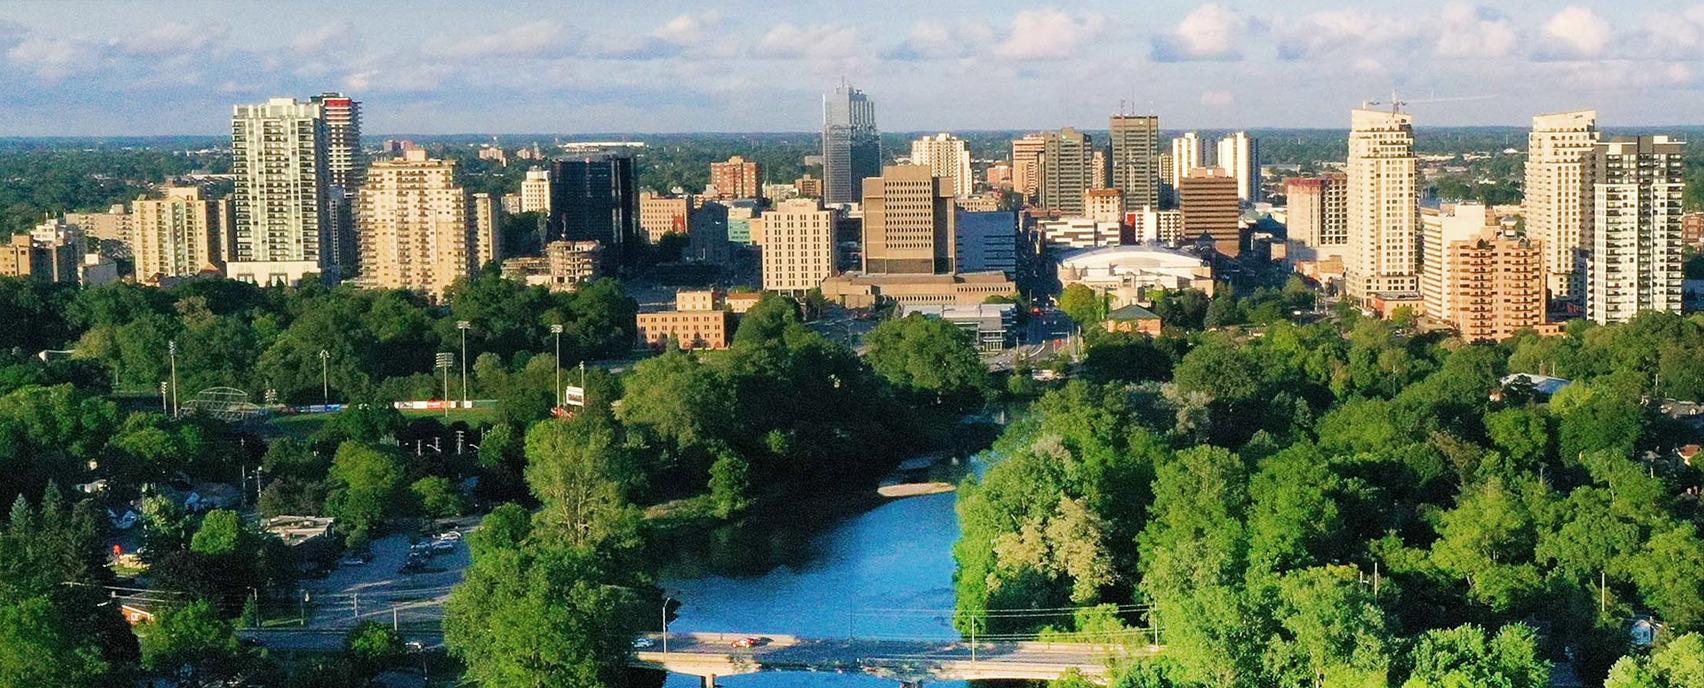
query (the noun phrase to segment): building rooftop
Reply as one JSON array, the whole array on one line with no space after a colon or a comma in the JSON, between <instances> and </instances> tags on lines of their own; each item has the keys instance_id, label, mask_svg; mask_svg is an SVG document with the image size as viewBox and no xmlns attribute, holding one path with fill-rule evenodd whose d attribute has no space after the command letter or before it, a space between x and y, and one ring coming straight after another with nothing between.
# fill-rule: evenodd
<instances>
[{"instance_id":1,"label":"building rooftop","mask_svg":"<svg viewBox=\"0 0 1704 688\"><path fill-rule=\"evenodd\" d=\"M1130 304L1114 310L1107 314L1107 319L1117 321L1150 320L1157 320L1161 317L1148 309L1136 304Z\"/></svg>"}]
</instances>

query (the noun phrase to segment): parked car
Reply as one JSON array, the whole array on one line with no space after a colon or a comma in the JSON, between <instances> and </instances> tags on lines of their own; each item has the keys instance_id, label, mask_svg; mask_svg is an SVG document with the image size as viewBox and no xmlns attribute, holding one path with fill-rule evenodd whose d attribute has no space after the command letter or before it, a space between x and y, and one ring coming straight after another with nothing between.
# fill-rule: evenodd
<instances>
[{"instance_id":1,"label":"parked car","mask_svg":"<svg viewBox=\"0 0 1704 688\"><path fill-rule=\"evenodd\" d=\"M644 637L638 637L632 643L632 647L636 649L646 649L654 647L656 643L653 639Z\"/></svg>"},{"instance_id":2,"label":"parked car","mask_svg":"<svg viewBox=\"0 0 1704 688\"><path fill-rule=\"evenodd\" d=\"M370 560L364 555L352 555L342 558L338 564L345 566L361 566L366 564Z\"/></svg>"},{"instance_id":3,"label":"parked car","mask_svg":"<svg viewBox=\"0 0 1704 688\"><path fill-rule=\"evenodd\" d=\"M752 648L768 643L768 638L753 636L748 636L733 641L732 646L736 648Z\"/></svg>"},{"instance_id":4,"label":"parked car","mask_svg":"<svg viewBox=\"0 0 1704 688\"><path fill-rule=\"evenodd\" d=\"M451 530L438 535L436 539L443 541L459 541L462 539L462 535L459 531Z\"/></svg>"},{"instance_id":5,"label":"parked car","mask_svg":"<svg viewBox=\"0 0 1704 688\"><path fill-rule=\"evenodd\" d=\"M456 545L455 541L449 540L439 540L431 544L431 550L434 552L445 552L452 551Z\"/></svg>"}]
</instances>

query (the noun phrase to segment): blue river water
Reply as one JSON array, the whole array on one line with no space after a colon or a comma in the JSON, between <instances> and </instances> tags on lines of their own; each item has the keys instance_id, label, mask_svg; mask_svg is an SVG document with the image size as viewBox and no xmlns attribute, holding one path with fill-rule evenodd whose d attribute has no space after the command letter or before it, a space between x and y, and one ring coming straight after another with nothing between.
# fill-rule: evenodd
<instances>
[{"instance_id":1,"label":"blue river water","mask_svg":"<svg viewBox=\"0 0 1704 688\"><path fill-rule=\"evenodd\" d=\"M683 603L669 631L733 632L824 637L958 638L950 623L950 611L954 604L952 546L959 534L954 492L893 500L828 527L812 539L800 564L778 566L760 575L736 577L711 576L662 580L663 588ZM891 681L861 675L822 673L764 673L718 677L718 685L730 688L856 688L897 685ZM666 688L698 688L698 677L670 675ZM944 682L927 684L947 688L967 684Z\"/></svg>"}]
</instances>

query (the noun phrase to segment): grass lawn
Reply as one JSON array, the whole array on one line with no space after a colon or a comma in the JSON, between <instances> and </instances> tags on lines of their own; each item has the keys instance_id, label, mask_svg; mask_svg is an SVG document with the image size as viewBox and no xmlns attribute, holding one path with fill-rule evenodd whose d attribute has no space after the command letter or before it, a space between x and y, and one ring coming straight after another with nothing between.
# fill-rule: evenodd
<instances>
[{"instance_id":1,"label":"grass lawn","mask_svg":"<svg viewBox=\"0 0 1704 688\"><path fill-rule=\"evenodd\" d=\"M304 440L313 436L335 414L276 415L260 426L261 435L271 437L292 437ZM446 423L461 421L473 426L493 423L496 417L495 408L452 409L446 417L443 410L427 410L409 409L401 410L403 417L410 419L434 418Z\"/></svg>"}]
</instances>

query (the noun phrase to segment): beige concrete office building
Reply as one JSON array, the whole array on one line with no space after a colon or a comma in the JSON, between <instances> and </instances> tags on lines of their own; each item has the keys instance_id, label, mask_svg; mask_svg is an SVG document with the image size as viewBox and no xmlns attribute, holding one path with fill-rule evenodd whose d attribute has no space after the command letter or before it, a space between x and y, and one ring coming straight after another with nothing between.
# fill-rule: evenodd
<instances>
[{"instance_id":1,"label":"beige concrete office building","mask_svg":"<svg viewBox=\"0 0 1704 688\"><path fill-rule=\"evenodd\" d=\"M660 196L651 192L642 192L639 197L639 224L649 243L656 244L669 234L676 233L684 235L688 233L688 220L691 208L691 198L686 196Z\"/></svg>"},{"instance_id":2,"label":"beige concrete office building","mask_svg":"<svg viewBox=\"0 0 1704 688\"><path fill-rule=\"evenodd\" d=\"M131 247L137 281L157 284L161 279L194 275L210 270L223 271L223 236L228 226L225 203L204 198L200 187L174 187L165 188L163 198L153 199L139 197L131 205L130 235L127 242Z\"/></svg>"},{"instance_id":3,"label":"beige concrete office building","mask_svg":"<svg viewBox=\"0 0 1704 688\"><path fill-rule=\"evenodd\" d=\"M475 253L465 190L454 182L455 161L429 159L423 150L410 150L401 158L373 163L368 169L367 180L357 196L357 233L362 270L359 282L363 287L417 290L440 299L455 280L471 274Z\"/></svg>"},{"instance_id":4,"label":"beige concrete office building","mask_svg":"<svg viewBox=\"0 0 1704 688\"><path fill-rule=\"evenodd\" d=\"M1370 109L1353 110L1346 175L1348 250L1344 258L1346 296L1363 301L1377 293L1412 293L1417 292L1419 215L1417 201L1417 167L1411 116L1405 113Z\"/></svg>"},{"instance_id":5,"label":"beige concrete office building","mask_svg":"<svg viewBox=\"0 0 1704 688\"><path fill-rule=\"evenodd\" d=\"M1097 222L1123 223L1125 217L1125 210L1122 191L1116 189L1097 188L1084 190L1084 217Z\"/></svg>"},{"instance_id":6,"label":"beige concrete office building","mask_svg":"<svg viewBox=\"0 0 1704 688\"><path fill-rule=\"evenodd\" d=\"M764 290L798 295L818 287L822 281L834 274L836 248L835 243L836 211L824 209L816 199L792 199L782 203L753 222L753 233L762 245L761 254L762 286Z\"/></svg>"},{"instance_id":7,"label":"beige concrete office building","mask_svg":"<svg viewBox=\"0 0 1704 688\"><path fill-rule=\"evenodd\" d=\"M1596 113L1593 109L1534 116L1529 137L1524 176L1524 211L1527 235L1541 241L1546 253L1546 283L1552 298L1558 300L1583 301L1586 275L1582 264L1584 231L1589 219L1585 211L1588 205L1586 179L1587 161L1600 138L1596 125Z\"/></svg>"},{"instance_id":8,"label":"beige concrete office building","mask_svg":"<svg viewBox=\"0 0 1704 688\"><path fill-rule=\"evenodd\" d=\"M954 272L955 204L953 193L927 167L916 165L894 165L883 167L882 176L864 179L862 203L863 255L864 272L870 274L921 274Z\"/></svg>"},{"instance_id":9,"label":"beige concrete office building","mask_svg":"<svg viewBox=\"0 0 1704 688\"><path fill-rule=\"evenodd\" d=\"M520 188L520 212L526 213L533 212L541 213L548 216L551 210L551 173L549 169L532 169L527 172Z\"/></svg>"}]
</instances>

